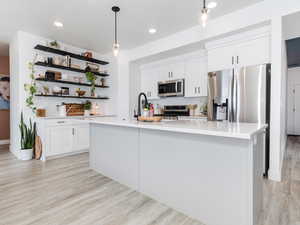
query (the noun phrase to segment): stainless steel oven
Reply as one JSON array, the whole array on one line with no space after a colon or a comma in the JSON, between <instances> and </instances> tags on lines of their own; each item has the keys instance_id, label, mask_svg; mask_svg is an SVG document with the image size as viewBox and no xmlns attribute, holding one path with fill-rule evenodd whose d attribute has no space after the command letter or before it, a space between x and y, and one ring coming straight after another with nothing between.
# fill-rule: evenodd
<instances>
[{"instance_id":1,"label":"stainless steel oven","mask_svg":"<svg viewBox=\"0 0 300 225\"><path fill-rule=\"evenodd\" d=\"M184 96L184 79L178 79L176 80L172 80L168 81L158 82L158 96L161 97L169 97Z\"/></svg>"}]
</instances>

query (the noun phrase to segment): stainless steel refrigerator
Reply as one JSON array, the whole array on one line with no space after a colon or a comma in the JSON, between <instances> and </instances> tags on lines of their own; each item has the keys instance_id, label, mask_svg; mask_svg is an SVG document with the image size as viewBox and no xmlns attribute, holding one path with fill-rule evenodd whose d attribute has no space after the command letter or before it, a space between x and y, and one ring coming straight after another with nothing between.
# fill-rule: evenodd
<instances>
[{"instance_id":1,"label":"stainless steel refrigerator","mask_svg":"<svg viewBox=\"0 0 300 225\"><path fill-rule=\"evenodd\" d=\"M230 122L258 123L270 125L270 93L271 69L271 64L265 64L263 65L259 65L239 68L235 68L227 70L212 72L208 73L208 120L227 120ZM269 168L269 131L270 127L269 125L266 131L265 152L265 176L267 176L267 172Z\"/></svg>"}]
</instances>

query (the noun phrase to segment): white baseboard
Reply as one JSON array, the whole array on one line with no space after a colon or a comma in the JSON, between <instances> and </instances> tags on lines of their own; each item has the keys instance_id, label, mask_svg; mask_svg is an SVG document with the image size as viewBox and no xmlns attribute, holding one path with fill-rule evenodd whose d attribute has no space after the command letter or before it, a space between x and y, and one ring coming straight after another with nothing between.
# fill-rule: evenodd
<instances>
[{"instance_id":1,"label":"white baseboard","mask_svg":"<svg viewBox=\"0 0 300 225\"><path fill-rule=\"evenodd\" d=\"M10 144L10 140L8 139L6 140L0 140L0 145L5 145Z\"/></svg>"}]
</instances>

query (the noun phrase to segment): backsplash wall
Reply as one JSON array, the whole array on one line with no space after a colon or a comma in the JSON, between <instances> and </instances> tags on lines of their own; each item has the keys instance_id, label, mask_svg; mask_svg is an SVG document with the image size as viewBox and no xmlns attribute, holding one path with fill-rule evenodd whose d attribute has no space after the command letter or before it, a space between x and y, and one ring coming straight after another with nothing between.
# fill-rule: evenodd
<instances>
[{"instance_id":1,"label":"backsplash wall","mask_svg":"<svg viewBox=\"0 0 300 225\"><path fill-rule=\"evenodd\" d=\"M166 98L162 98L153 100L149 100L149 102L153 103L155 105L159 104L160 106L169 105L182 105L197 104L198 106L196 110L196 114L198 114L200 113L200 109L202 105L207 103L207 97L197 97L193 98L179 97L170 97Z\"/></svg>"}]
</instances>

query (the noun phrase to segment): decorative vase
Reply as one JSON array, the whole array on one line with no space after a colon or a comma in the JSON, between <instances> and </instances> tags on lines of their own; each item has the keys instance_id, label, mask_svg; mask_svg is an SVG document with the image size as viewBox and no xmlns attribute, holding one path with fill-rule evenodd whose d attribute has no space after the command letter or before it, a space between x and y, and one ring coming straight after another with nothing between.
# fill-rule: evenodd
<instances>
[{"instance_id":1,"label":"decorative vase","mask_svg":"<svg viewBox=\"0 0 300 225\"><path fill-rule=\"evenodd\" d=\"M84 116L90 116L90 110L84 110Z\"/></svg>"},{"instance_id":2,"label":"decorative vase","mask_svg":"<svg viewBox=\"0 0 300 225\"><path fill-rule=\"evenodd\" d=\"M31 160L33 157L33 149L21 149L20 152L20 159L23 160Z\"/></svg>"}]
</instances>

